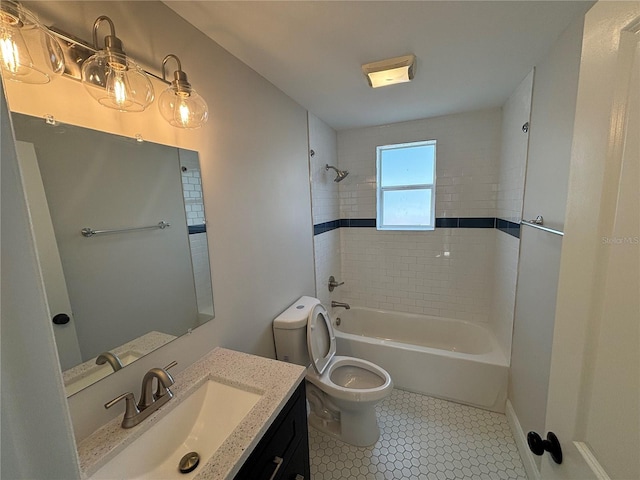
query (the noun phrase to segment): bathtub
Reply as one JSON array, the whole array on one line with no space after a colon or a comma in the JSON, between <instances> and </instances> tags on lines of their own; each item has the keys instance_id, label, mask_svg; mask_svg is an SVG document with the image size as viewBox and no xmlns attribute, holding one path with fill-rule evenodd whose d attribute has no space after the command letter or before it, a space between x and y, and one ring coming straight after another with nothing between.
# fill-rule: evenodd
<instances>
[{"instance_id":1,"label":"bathtub","mask_svg":"<svg viewBox=\"0 0 640 480\"><path fill-rule=\"evenodd\" d=\"M389 372L397 388L454 401L498 412L504 413L507 393L508 361L490 330L482 325L466 321L415 314L393 312L353 306L350 310L334 310L332 316L337 344L337 354L363 358L379 365Z\"/></svg>"}]
</instances>

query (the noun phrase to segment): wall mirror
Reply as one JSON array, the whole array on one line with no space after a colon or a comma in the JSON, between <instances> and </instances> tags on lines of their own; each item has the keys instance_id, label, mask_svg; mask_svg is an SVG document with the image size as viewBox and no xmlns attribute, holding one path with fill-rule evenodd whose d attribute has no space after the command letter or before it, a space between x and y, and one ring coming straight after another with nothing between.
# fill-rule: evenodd
<instances>
[{"instance_id":1,"label":"wall mirror","mask_svg":"<svg viewBox=\"0 0 640 480\"><path fill-rule=\"evenodd\" d=\"M205 217L198 153L26 115L13 113L12 117L28 203L34 227L34 234L42 269L66 389L69 396L213 318L214 311Z\"/></svg>"}]
</instances>

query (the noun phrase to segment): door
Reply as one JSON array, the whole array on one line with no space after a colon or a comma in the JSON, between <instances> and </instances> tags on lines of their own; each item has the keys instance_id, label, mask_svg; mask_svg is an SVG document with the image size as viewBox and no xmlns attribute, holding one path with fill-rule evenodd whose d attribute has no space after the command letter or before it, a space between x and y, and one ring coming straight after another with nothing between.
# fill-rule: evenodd
<instances>
[{"instance_id":1,"label":"door","mask_svg":"<svg viewBox=\"0 0 640 480\"><path fill-rule=\"evenodd\" d=\"M569 192L560 270L546 422L546 430L556 433L562 446L564 458L562 465L555 464L547 454L541 463L541 476L545 479L640 479L640 252L640 2L612 2L600 1L586 14L572 153Z\"/></svg>"}]
</instances>

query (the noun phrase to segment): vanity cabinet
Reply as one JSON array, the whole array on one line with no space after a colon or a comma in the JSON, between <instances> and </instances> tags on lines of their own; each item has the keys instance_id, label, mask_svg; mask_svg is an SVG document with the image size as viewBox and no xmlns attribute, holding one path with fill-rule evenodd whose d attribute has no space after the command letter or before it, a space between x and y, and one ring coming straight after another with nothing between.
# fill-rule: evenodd
<instances>
[{"instance_id":1,"label":"vanity cabinet","mask_svg":"<svg viewBox=\"0 0 640 480\"><path fill-rule=\"evenodd\" d=\"M310 474L307 417L306 406L305 383L303 380L292 396L236 476L234 480L310 480Z\"/></svg>"}]
</instances>

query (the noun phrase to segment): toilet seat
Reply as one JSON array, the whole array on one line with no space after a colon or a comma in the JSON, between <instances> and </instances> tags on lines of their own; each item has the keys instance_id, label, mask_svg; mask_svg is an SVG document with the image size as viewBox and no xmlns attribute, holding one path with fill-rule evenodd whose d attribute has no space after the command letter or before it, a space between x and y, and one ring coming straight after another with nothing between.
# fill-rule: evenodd
<instances>
[{"instance_id":1,"label":"toilet seat","mask_svg":"<svg viewBox=\"0 0 640 480\"><path fill-rule=\"evenodd\" d=\"M329 395L337 399L359 402L368 402L381 400L387 396L393 385L390 375L383 369L374 363L358 358L343 356L336 356L336 343L335 336L328 313L322 304L318 303L310 312L307 324L307 344L312 366L307 373L307 379Z\"/></svg>"},{"instance_id":2,"label":"toilet seat","mask_svg":"<svg viewBox=\"0 0 640 480\"><path fill-rule=\"evenodd\" d=\"M319 374L315 371L309 368L307 372L306 378L330 396L337 399L358 402L375 402L387 397L393 387L393 383L389 373L377 365L369 361L353 357L341 356L334 356L333 360L323 374ZM379 385L375 387L367 388L353 388L335 383L332 378L335 371L343 367L351 367L364 370L373 374L380 378Z\"/></svg>"},{"instance_id":3,"label":"toilet seat","mask_svg":"<svg viewBox=\"0 0 640 480\"><path fill-rule=\"evenodd\" d=\"M325 370L335 355L336 351L336 343L335 336L328 313L322 304L319 303L314 306L309 315L307 323L307 343L309 355L313 366L318 374L322 374Z\"/></svg>"}]
</instances>

